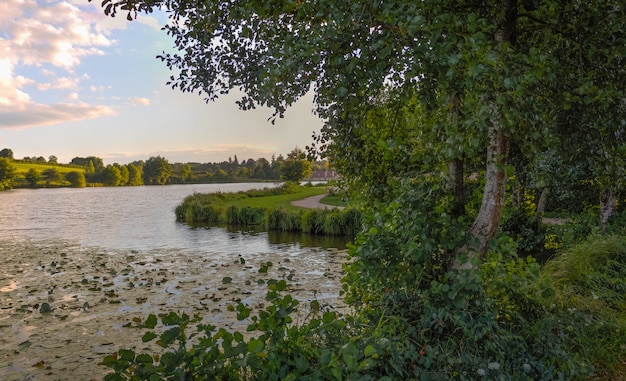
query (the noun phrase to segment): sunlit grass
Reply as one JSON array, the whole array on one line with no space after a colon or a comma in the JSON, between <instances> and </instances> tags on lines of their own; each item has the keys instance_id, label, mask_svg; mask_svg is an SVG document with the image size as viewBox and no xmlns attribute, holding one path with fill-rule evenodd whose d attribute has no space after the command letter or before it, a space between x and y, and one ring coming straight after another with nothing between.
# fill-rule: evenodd
<instances>
[{"instance_id":1,"label":"sunlit grass","mask_svg":"<svg viewBox=\"0 0 626 381\"><path fill-rule=\"evenodd\" d=\"M54 168L59 172L63 174L68 173L74 171L84 172L84 168L80 166L68 165L60 165L37 163L28 163L14 162L13 165L15 166L17 175L23 178L32 168L40 173L48 169Z\"/></svg>"},{"instance_id":2,"label":"sunlit grass","mask_svg":"<svg viewBox=\"0 0 626 381\"><path fill-rule=\"evenodd\" d=\"M226 207L233 206L240 208L246 207L271 209L280 207L288 209L302 209L302 208L291 205L291 202L325 193L325 187L301 187L297 192L288 194L259 197L249 197L232 200L225 200L221 203L215 203L218 205Z\"/></svg>"}]
</instances>

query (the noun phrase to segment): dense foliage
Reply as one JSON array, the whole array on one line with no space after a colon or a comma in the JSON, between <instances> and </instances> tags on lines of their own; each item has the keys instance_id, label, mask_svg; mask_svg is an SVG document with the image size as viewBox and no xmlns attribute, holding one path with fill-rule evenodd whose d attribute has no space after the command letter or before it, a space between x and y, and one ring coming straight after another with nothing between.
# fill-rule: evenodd
<instances>
[{"instance_id":1,"label":"dense foliage","mask_svg":"<svg viewBox=\"0 0 626 381\"><path fill-rule=\"evenodd\" d=\"M47 160L43 157L27 157L17 160L6 158L17 167L12 183L13 187L54 187L63 186L82 187L82 182L72 172L79 172L84 176L85 186L131 186L173 184L192 184L261 181L278 181L282 180L293 181L311 176L314 179L326 180L328 176L328 161L310 162L299 148L288 154L288 161L282 155L272 156L271 161L263 158L243 160L239 162L236 155L226 161L213 163L172 163L160 156L152 157L145 161L137 161L124 165L116 163L105 165L103 159L95 156L75 157L67 164L58 163L57 157L53 155ZM14 155L10 149L6 148L1 151L8 156ZM148 174L144 173L147 165Z\"/></svg>"},{"instance_id":2,"label":"dense foliage","mask_svg":"<svg viewBox=\"0 0 626 381\"><path fill-rule=\"evenodd\" d=\"M321 327L319 318L295 327L286 318L276 325L272 313L259 316L250 329L271 327L273 333L258 342L233 333L237 350L232 352L233 338L219 351L220 340L179 352L182 368L161 364L155 375L187 374L191 379L205 369L218 369L218 379L492 379L521 380L583 379L593 376L595 365L611 370L608 363L584 345L598 348L605 345L615 351L614 363L626 357L623 334L622 300L609 301L611 288L620 289L622 255L586 263L585 276L577 280L542 276L540 265L524 256L548 246L554 251L569 249L594 233L621 228L612 225L623 184L625 165L626 16L623 1L610 0L582 3L551 0L368 2L344 0L280 1L103 0L106 14L124 12L131 21L137 11L168 10L171 21L163 28L173 37L178 52L159 57L175 72L169 84L186 92L203 92L210 101L236 87L245 92L239 104L245 110L260 104L275 108L274 118L282 116L290 105L313 88L316 111L326 123L314 147L337 164L353 191L366 199L368 207L364 230L351 250L353 262L348 268L344 286L345 298L359 313L345 319L325 320L342 328L330 335L310 329ZM542 221L550 192L561 200L598 201L578 209L596 220L546 231ZM599 309L575 314L588 300L565 298L552 281L597 289L596 296L604 301ZM124 363L109 361L122 374L137 358L129 352ZM586 255L607 258L592 246L582 246ZM594 184L584 198L576 187L584 184ZM612 343L606 329L616 331L618 340ZM225 357L204 357L206 353L237 355ZM608 272L607 277L595 275L596 269ZM279 309L281 319L290 309Z\"/></svg>"},{"instance_id":3,"label":"dense foliage","mask_svg":"<svg viewBox=\"0 0 626 381\"><path fill-rule=\"evenodd\" d=\"M16 171L11 159L4 157L0 157L0 190L11 189L13 186L13 182L16 176Z\"/></svg>"}]
</instances>

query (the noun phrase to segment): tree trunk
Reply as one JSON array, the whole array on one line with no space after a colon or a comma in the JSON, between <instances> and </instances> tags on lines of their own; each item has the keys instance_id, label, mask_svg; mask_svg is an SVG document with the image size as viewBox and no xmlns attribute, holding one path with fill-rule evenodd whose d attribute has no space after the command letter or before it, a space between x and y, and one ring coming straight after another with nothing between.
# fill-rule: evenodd
<instances>
[{"instance_id":1,"label":"tree trunk","mask_svg":"<svg viewBox=\"0 0 626 381\"><path fill-rule=\"evenodd\" d=\"M537 204L536 211L536 215L538 219L538 228L541 228L542 224L543 216L545 212L545 209L548 197L550 192L550 188L545 186L542 190L540 197Z\"/></svg>"},{"instance_id":2,"label":"tree trunk","mask_svg":"<svg viewBox=\"0 0 626 381\"><path fill-rule=\"evenodd\" d=\"M487 250L489 240L494 236L499 225L503 209L506 184L507 140L504 136L503 132L495 125L489 129L490 139L490 143L487 150L486 181L480 210L470 230L471 235L477 239L479 243L479 247L474 251L469 253L470 259L477 257L482 259Z\"/></svg>"},{"instance_id":3,"label":"tree trunk","mask_svg":"<svg viewBox=\"0 0 626 381\"><path fill-rule=\"evenodd\" d=\"M487 150L486 179L482 202L478 215L470 229L470 234L478 241L478 247L466 247L462 249L465 253L461 252L454 258L453 267L459 269L470 269L474 267L473 260L477 258L482 260L488 248L489 241L493 238L499 226L503 210L506 185L506 172L508 143L503 131L503 122L500 107L496 102L497 95L501 92L499 88L494 88L493 97L490 101L491 111L491 124L488 131L489 143ZM495 48L497 49L506 44L514 45L516 37L517 17L518 4L517 0L505 0L500 3L500 15L494 37ZM462 262L458 255L467 254L467 262Z\"/></svg>"},{"instance_id":4,"label":"tree trunk","mask_svg":"<svg viewBox=\"0 0 626 381\"><path fill-rule=\"evenodd\" d=\"M454 202L453 207L451 212L453 218L457 218L463 215L465 210L464 187L464 159L456 159L450 162L448 167L450 176L452 180L451 186L454 198Z\"/></svg>"},{"instance_id":5,"label":"tree trunk","mask_svg":"<svg viewBox=\"0 0 626 381\"><path fill-rule=\"evenodd\" d=\"M612 189L605 188L601 190L600 197L600 221L604 230L610 218L615 213L616 207L616 192Z\"/></svg>"}]
</instances>

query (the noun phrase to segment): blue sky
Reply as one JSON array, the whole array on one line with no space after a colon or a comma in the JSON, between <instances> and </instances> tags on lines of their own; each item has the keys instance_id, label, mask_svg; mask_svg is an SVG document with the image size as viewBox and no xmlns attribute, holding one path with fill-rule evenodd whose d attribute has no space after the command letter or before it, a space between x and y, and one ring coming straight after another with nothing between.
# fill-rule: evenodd
<instances>
[{"instance_id":1,"label":"blue sky","mask_svg":"<svg viewBox=\"0 0 626 381\"><path fill-rule=\"evenodd\" d=\"M235 104L236 92L207 105L202 97L173 90L165 84L171 73L163 63L154 57L164 51L172 51L173 42L159 27L168 21L164 14L141 15L133 22L126 21L124 15L112 19L104 15L99 1L77 0L0 0L0 148L12 148L15 157L56 155L63 164L78 156L97 156L103 158L106 164L117 162L122 164L160 155L172 162L218 162L235 155L241 160L288 153L296 146L303 147L311 143L313 132L320 129L322 121L312 114L312 96L305 97L288 111L285 117L273 125L266 120L273 114L268 108L241 112Z\"/></svg>"}]
</instances>

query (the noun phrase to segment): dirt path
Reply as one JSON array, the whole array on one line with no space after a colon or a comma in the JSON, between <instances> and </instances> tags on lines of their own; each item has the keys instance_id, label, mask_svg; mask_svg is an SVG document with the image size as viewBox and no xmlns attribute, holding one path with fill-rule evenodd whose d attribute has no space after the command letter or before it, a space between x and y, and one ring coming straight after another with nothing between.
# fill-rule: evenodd
<instances>
[{"instance_id":1,"label":"dirt path","mask_svg":"<svg viewBox=\"0 0 626 381\"><path fill-rule=\"evenodd\" d=\"M326 196L326 194L322 194L291 202L291 205L299 207L314 209L315 208L332 209L336 208L341 210L345 207L338 206L334 206L320 203L320 200Z\"/></svg>"}]
</instances>

